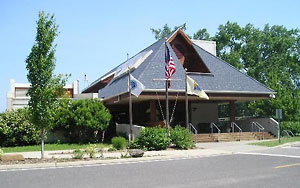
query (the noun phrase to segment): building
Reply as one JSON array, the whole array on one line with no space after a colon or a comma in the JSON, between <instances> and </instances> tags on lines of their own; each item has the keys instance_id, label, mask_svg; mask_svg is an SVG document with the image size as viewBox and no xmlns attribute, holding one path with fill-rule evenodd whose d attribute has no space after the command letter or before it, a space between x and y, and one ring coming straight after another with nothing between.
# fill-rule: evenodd
<instances>
[{"instance_id":1,"label":"building","mask_svg":"<svg viewBox=\"0 0 300 188\"><path fill-rule=\"evenodd\" d=\"M15 80L11 79L10 82L10 90L7 94L7 110L22 108L28 105L28 102L30 98L27 94L30 84L28 83L16 83ZM97 94L91 94L93 93L85 94L80 94L79 91L79 81L75 81L71 84L67 84L67 85L63 87L66 89L66 96L70 98L76 99L85 98L98 98Z\"/></svg>"},{"instance_id":2,"label":"building","mask_svg":"<svg viewBox=\"0 0 300 188\"><path fill-rule=\"evenodd\" d=\"M213 130L212 123L219 123L218 114L218 105L226 103L230 106L230 117L229 122L218 124L219 129L223 132L234 129L231 122L236 122L235 115L235 103L245 101L268 99L275 96L275 92L271 89L245 74L241 72L216 56L216 43L212 41L195 41L191 40L179 29L167 37L166 44L169 49L174 61L176 68L176 72L172 77L171 86L169 90L170 112L171 125L181 124L185 126L185 71L196 81L209 97L209 100L200 99L196 96L189 95L189 120L194 126L198 133L207 133ZM89 86L83 90L83 93L95 93L97 92L118 123L128 123L128 104L129 100L127 67L131 67L131 74L146 87L138 98L133 96L133 123L137 125L150 126L164 125L165 115L165 82L159 79L164 79L165 53L165 40L161 39L143 50L98 79ZM249 123L239 122L239 126L245 129L250 129Z\"/></svg>"}]
</instances>

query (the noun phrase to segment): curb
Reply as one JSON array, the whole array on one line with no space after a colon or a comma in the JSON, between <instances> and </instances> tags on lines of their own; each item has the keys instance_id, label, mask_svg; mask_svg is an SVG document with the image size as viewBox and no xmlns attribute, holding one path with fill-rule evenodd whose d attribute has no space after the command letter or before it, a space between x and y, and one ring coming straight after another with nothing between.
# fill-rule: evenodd
<instances>
[{"instance_id":1,"label":"curb","mask_svg":"<svg viewBox=\"0 0 300 188\"><path fill-rule=\"evenodd\" d=\"M170 155L147 156L146 156L139 158L135 158L113 159L103 159L86 161L82 161L60 162L39 163L31 164L18 164L4 165L0 165L0 171L26 170L48 169L61 168L70 168L75 167L94 166L111 165L120 164L127 164L147 162L153 162L173 160L189 159L206 157L210 157L224 155L229 155L234 153L232 152L227 152L215 150L208 150L210 151L206 151L196 154L198 153L190 153Z\"/></svg>"}]
</instances>

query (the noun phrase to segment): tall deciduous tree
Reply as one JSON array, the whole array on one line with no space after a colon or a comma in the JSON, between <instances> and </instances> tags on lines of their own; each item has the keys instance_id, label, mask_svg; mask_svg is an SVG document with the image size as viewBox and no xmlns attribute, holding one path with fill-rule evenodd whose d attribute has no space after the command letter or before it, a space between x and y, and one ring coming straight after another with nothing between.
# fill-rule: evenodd
<instances>
[{"instance_id":1,"label":"tall deciduous tree","mask_svg":"<svg viewBox=\"0 0 300 188\"><path fill-rule=\"evenodd\" d=\"M56 76L52 75L55 68L55 57L54 57L56 45L53 44L54 40L57 35L57 29L58 27L55 23L54 15L47 15L43 12L39 12L39 17L37 23L37 32L35 42L26 60L26 67L28 71L27 78L31 85L29 89L28 94L30 98L28 105L31 113L31 117L33 124L41 130L41 158L44 158L44 138L45 130L49 129L52 125L54 114L53 116L53 111L56 100L58 95L63 93L63 87L65 84L66 79L63 79L62 75Z\"/></svg>"}]
</instances>

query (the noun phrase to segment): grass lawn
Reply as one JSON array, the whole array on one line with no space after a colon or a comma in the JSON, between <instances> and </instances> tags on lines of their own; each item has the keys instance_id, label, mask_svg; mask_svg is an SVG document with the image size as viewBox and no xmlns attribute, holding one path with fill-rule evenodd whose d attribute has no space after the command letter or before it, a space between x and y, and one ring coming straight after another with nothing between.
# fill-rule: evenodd
<instances>
[{"instance_id":1,"label":"grass lawn","mask_svg":"<svg viewBox=\"0 0 300 188\"><path fill-rule=\"evenodd\" d=\"M44 149L46 150L44 151L62 150L79 149L85 149L90 144L45 144ZM40 145L35 145L31 146L26 146L8 147L4 147L0 148L2 149L4 153L19 152L25 152L36 151L40 151ZM110 147L110 145L109 144L105 144L99 143L100 144L96 144L98 149L99 148Z\"/></svg>"},{"instance_id":2,"label":"grass lawn","mask_svg":"<svg viewBox=\"0 0 300 188\"><path fill-rule=\"evenodd\" d=\"M298 137L287 137L281 138L281 141L279 145L278 140L267 141L259 142L251 143L251 145L256 145L263 146L272 147L280 145L287 143L292 142L300 141L300 136L296 136Z\"/></svg>"}]
</instances>

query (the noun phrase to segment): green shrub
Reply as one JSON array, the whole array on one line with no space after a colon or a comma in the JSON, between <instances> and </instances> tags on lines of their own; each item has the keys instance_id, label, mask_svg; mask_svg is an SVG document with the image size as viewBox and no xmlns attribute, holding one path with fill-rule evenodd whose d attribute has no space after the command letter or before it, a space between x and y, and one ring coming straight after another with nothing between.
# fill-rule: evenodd
<instances>
[{"instance_id":1,"label":"green shrub","mask_svg":"<svg viewBox=\"0 0 300 188\"><path fill-rule=\"evenodd\" d=\"M7 111L0 115L0 146L4 147L13 146L17 146L34 145L39 143L40 139L40 132L30 121L29 111L26 107L22 109Z\"/></svg>"},{"instance_id":2,"label":"green shrub","mask_svg":"<svg viewBox=\"0 0 300 188\"><path fill-rule=\"evenodd\" d=\"M82 159L84 154L84 152L79 149L77 149L73 151L72 154L72 158L75 159Z\"/></svg>"},{"instance_id":3,"label":"green shrub","mask_svg":"<svg viewBox=\"0 0 300 188\"><path fill-rule=\"evenodd\" d=\"M65 137L68 138L70 143L95 143L101 141L102 135L101 133L107 128L111 119L111 115L108 110L103 104L100 100L94 99L87 99L77 100L63 99L59 101L58 107L55 111L54 131L58 130L59 131L65 132Z\"/></svg>"},{"instance_id":4,"label":"green shrub","mask_svg":"<svg viewBox=\"0 0 300 188\"><path fill-rule=\"evenodd\" d=\"M128 143L126 139L122 137L113 137L112 140L112 144L115 149L120 150L125 149L127 147L127 143Z\"/></svg>"},{"instance_id":5,"label":"green shrub","mask_svg":"<svg viewBox=\"0 0 300 188\"><path fill-rule=\"evenodd\" d=\"M177 148L182 149L188 149L193 147L194 145L192 138L192 134L185 128L178 125L173 129L171 129L170 134L171 141Z\"/></svg>"},{"instance_id":6,"label":"green shrub","mask_svg":"<svg viewBox=\"0 0 300 188\"><path fill-rule=\"evenodd\" d=\"M295 135L300 135L300 122L298 121L299 122L295 121L297 122L290 121L286 121L282 123L282 130L288 130L292 131Z\"/></svg>"},{"instance_id":7,"label":"green shrub","mask_svg":"<svg viewBox=\"0 0 300 188\"><path fill-rule=\"evenodd\" d=\"M89 156L91 158L95 158L96 152L97 154L96 147L97 147L96 144L90 144L85 150L85 151Z\"/></svg>"},{"instance_id":8,"label":"green shrub","mask_svg":"<svg viewBox=\"0 0 300 188\"><path fill-rule=\"evenodd\" d=\"M1 160L4 153L2 149L0 147L0 160Z\"/></svg>"},{"instance_id":9,"label":"green shrub","mask_svg":"<svg viewBox=\"0 0 300 188\"><path fill-rule=\"evenodd\" d=\"M166 130L164 128L156 127L151 128L150 126L150 128L146 128L141 131L140 136L133 141L130 146L130 148L136 148L150 151L153 150L164 150L169 146L170 142L170 138L168 138L166 134Z\"/></svg>"}]
</instances>

